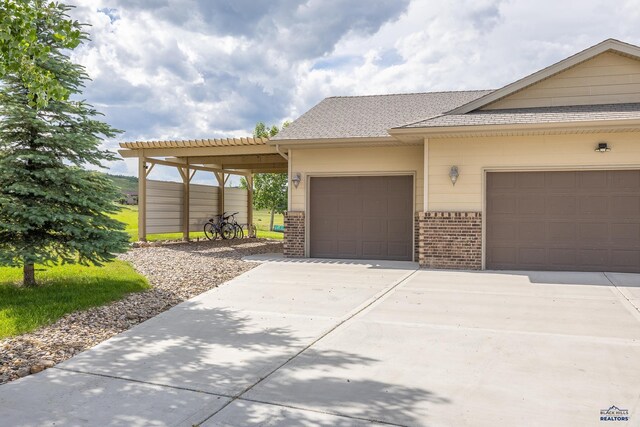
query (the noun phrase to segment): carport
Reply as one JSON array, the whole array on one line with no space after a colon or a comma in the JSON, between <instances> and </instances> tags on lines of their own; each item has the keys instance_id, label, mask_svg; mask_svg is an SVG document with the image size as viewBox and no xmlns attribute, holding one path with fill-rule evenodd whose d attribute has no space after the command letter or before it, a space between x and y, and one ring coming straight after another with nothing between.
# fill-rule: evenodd
<instances>
[{"instance_id":1,"label":"carport","mask_svg":"<svg viewBox=\"0 0 640 427\"><path fill-rule=\"evenodd\" d=\"M147 234L158 233L183 232L183 240L189 240L189 231L201 231L204 221L213 214L231 210L239 210L239 222L248 224L250 230L253 223L252 212L252 192L224 186L230 175L239 175L246 178L250 189L253 184L253 174L258 173L287 173L288 163L286 155L280 153L277 146L269 145L267 138L231 138L191 140L141 141L121 143L119 153L125 158L137 158L139 183L138 194L139 215L138 224L138 239L146 242ZM182 179L182 183L150 180L149 176L156 165L176 167ZM215 185L201 185L191 183L196 172L210 172L213 176Z\"/></svg>"}]
</instances>

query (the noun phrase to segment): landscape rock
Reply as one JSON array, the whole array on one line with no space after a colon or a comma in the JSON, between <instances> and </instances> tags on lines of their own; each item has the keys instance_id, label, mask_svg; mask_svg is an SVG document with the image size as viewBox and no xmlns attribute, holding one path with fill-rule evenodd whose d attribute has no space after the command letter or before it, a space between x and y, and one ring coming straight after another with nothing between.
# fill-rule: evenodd
<instances>
[{"instance_id":1,"label":"landscape rock","mask_svg":"<svg viewBox=\"0 0 640 427\"><path fill-rule=\"evenodd\" d=\"M138 272L147 277L152 287L149 291L129 294L122 299L103 306L68 314L54 323L27 334L0 340L0 384L8 382L51 367L180 303L218 286L253 268L257 264L241 261L242 257L252 254L282 252L282 242L263 239L203 241L196 243L176 243L168 245L133 248L118 258L130 262Z\"/></svg>"}]
</instances>

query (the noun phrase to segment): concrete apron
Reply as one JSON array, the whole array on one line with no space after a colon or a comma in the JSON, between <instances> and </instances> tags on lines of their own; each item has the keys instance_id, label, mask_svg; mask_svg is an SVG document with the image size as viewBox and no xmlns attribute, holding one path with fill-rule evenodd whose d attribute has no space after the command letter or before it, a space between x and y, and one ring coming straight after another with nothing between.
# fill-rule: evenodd
<instances>
[{"instance_id":1,"label":"concrete apron","mask_svg":"<svg viewBox=\"0 0 640 427\"><path fill-rule=\"evenodd\" d=\"M640 313L637 309L640 286L640 275L589 273L562 273L417 271L411 263L366 264L352 261L269 262L221 287L181 305L50 370L0 387L0 418L9 425L190 425L201 422L206 426L299 425L346 426L375 424L444 426L547 425L580 426L601 425L600 410L615 406L629 410L630 426L640 421Z\"/></svg>"},{"instance_id":2,"label":"concrete apron","mask_svg":"<svg viewBox=\"0 0 640 427\"><path fill-rule=\"evenodd\" d=\"M192 425L206 420L257 384L363 308L369 305L416 270L414 263L327 262L317 263L270 263L262 265L224 285L188 301L53 368L0 387L0 420L8 425L24 426L57 425Z\"/></svg>"}]
</instances>

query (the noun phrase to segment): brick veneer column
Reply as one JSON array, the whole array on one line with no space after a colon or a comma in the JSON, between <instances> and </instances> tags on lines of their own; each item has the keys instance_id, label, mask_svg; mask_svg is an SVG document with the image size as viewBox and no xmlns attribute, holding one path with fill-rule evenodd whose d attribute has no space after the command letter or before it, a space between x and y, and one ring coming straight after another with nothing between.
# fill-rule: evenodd
<instances>
[{"instance_id":1,"label":"brick veneer column","mask_svg":"<svg viewBox=\"0 0 640 427\"><path fill-rule=\"evenodd\" d=\"M470 269L477 270L482 268L482 223L481 212L419 212L418 217L418 260L421 267L449 269Z\"/></svg>"},{"instance_id":2,"label":"brick veneer column","mask_svg":"<svg viewBox=\"0 0 640 427\"><path fill-rule=\"evenodd\" d=\"M284 215L284 225L285 229L284 234L284 256L290 258L305 257L305 217L303 211L287 211Z\"/></svg>"}]
</instances>

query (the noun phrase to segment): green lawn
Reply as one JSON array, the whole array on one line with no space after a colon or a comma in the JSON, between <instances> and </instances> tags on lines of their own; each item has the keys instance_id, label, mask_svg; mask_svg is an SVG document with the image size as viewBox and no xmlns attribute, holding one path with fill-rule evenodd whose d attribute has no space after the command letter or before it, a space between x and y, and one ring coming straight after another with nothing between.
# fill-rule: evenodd
<instances>
[{"instance_id":1,"label":"green lawn","mask_svg":"<svg viewBox=\"0 0 640 427\"><path fill-rule=\"evenodd\" d=\"M70 265L41 268L37 268L36 278L41 286L34 288L23 288L16 286L22 279L22 269L0 267L0 338L24 333L53 322L68 313L101 305L120 299L129 293L142 291L149 288L147 280L136 272L128 263L121 261L113 261L101 267L85 267L77 265Z\"/></svg>"},{"instance_id":2,"label":"green lawn","mask_svg":"<svg viewBox=\"0 0 640 427\"><path fill-rule=\"evenodd\" d=\"M130 235L130 239L132 242L137 240L138 222L138 206L124 206L120 212L113 217L126 224L126 230ZM283 233L269 231L269 227L270 215L268 211L264 210L254 210L254 224L256 225L258 237L262 238L279 239L283 239ZM177 240L182 238L182 233L167 233L165 234L151 234L147 235L147 240L151 241L164 240ZM283 214L276 214L274 220L274 224L279 225L283 225ZM193 239L199 238L202 239L205 237L203 232L191 232L189 236Z\"/></svg>"}]
</instances>

